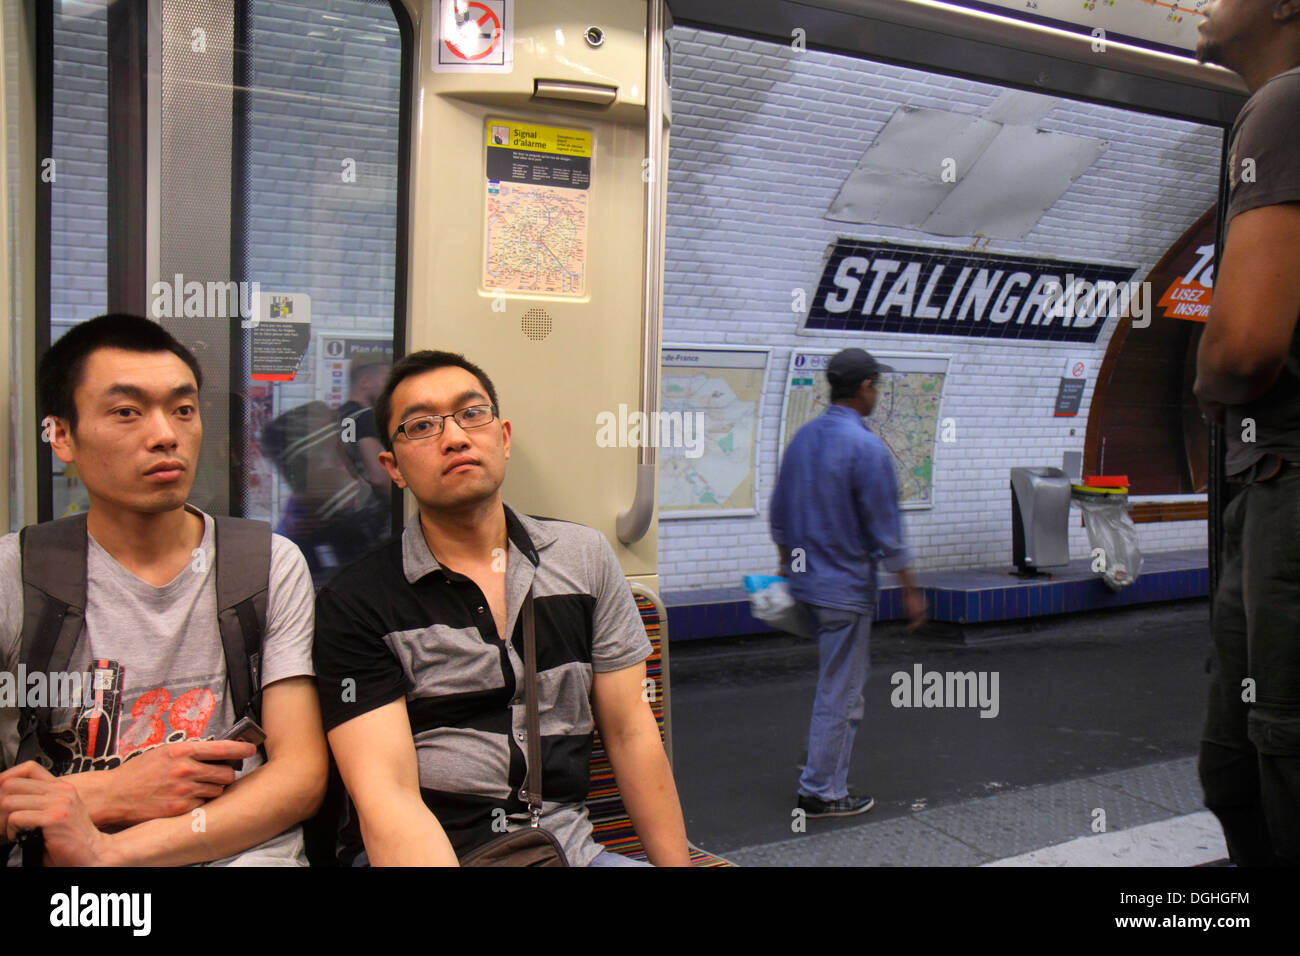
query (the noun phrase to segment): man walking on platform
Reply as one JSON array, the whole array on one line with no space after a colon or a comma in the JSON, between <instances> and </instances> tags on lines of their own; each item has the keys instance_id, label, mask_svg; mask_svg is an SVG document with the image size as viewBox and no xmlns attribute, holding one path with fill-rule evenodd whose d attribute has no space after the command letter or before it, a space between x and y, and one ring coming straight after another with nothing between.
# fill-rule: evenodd
<instances>
[{"instance_id":1,"label":"man walking on platform","mask_svg":"<svg viewBox=\"0 0 1300 956\"><path fill-rule=\"evenodd\" d=\"M879 374L892 370L861 349L849 348L834 355L827 365L831 404L824 413L800 428L784 454L770 512L770 527L780 555L781 575L788 577L791 594L808 607L815 624L820 660L806 763L799 782L797 804L810 817L850 816L871 810L874 800L847 788L847 776L856 732L864 711L863 691L870 667L869 636L876 601L878 560L902 582L909 631L917 628L925 621L925 603L908 570L909 554L903 542L896 480L890 451L863 423L876 404Z\"/></svg>"},{"instance_id":2,"label":"man walking on platform","mask_svg":"<svg viewBox=\"0 0 1300 956\"><path fill-rule=\"evenodd\" d=\"M1199 347L1195 393L1206 414L1226 427L1226 475L1239 489L1224 512L1221 569L1213 606L1211 686L1198 766L1206 803L1221 822L1231 859L1239 865L1300 865L1300 639L1293 622L1300 605L1300 342L1295 333L1300 310L1300 61L1300 4L1293 0L1215 0L1200 27L1198 58L1239 72L1252 94L1234 123L1229 142L1229 195L1212 305Z\"/></svg>"}]
</instances>

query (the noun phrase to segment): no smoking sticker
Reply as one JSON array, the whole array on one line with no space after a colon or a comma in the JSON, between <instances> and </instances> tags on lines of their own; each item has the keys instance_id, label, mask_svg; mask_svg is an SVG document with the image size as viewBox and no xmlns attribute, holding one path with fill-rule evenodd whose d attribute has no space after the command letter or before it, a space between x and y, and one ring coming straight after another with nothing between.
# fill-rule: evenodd
<instances>
[{"instance_id":1,"label":"no smoking sticker","mask_svg":"<svg viewBox=\"0 0 1300 956\"><path fill-rule=\"evenodd\" d=\"M439 16L436 24L437 42L433 44L432 71L439 72L507 73L511 71L513 63L512 49L513 33L511 0L440 0Z\"/></svg>"}]
</instances>

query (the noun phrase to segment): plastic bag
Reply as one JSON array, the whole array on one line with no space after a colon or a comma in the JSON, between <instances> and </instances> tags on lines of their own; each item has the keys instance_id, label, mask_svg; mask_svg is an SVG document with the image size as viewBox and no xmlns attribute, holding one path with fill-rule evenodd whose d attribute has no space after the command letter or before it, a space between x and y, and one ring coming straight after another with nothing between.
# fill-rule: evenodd
<instances>
[{"instance_id":1,"label":"plastic bag","mask_svg":"<svg viewBox=\"0 0 1300 956\"><path fill-rule=\"evenodd\" d=\"M1082 510L1089 539L1093 552L1093 564L1107 586L1116 592L1132 584L1139 576L1143 561L1136 528L1128 513L1128 500L1126 495L1112 495L1104 497L1074 496L1073 501Z\"/></svg>"},{"instance_id":2,"label":"plastic bag","mask_svg":"<svg viewBox=\"0 0 1300 956\"><path fill-rule=\"evenodd\" d=\"M745 589L750 592L751 613L753 617L776 629L802 637L812 638L815 634L808 610L790 594L788 583L784 577L769 575L747 575L744 579Z\"/></svg>"}]
</instances>

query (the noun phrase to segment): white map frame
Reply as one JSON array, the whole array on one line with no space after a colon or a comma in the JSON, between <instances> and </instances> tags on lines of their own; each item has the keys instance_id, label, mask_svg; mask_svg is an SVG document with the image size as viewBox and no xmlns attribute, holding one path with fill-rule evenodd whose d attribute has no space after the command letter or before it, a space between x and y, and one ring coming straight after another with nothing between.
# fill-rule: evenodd
<instances>
[{"instance_id":1,"label":"white map frame","mask_svg":"<svg viewBox=\"0 0 1300 956\"><path fill-rule=\"evenodd\" d=\"M662 411L662 390L664 373L668 366L663 365L663 354L670 352L692 351L696 352L753 353L763 355L763 370L758 399L755 404L754 434L752 444L751 481L752 501L750 507L682 510L663 510L659 508L660 483L658 470L662 462L661 448L656 455L656 507L659 520L672 520L726 517L751 517L759 514L758 502L760 481L759 458L761 443L763 402L772 372L771 347L765 346L702 344L683 343L661 345L660 378L660 406ZM701 370L715 367L702 365Z\"/></svg>"},{"instance_id":2,"label":"white map frame","mask_svg":"<svg viewBox=\"0 0 1300 956\"><path fill-rule=\"evenodd\" d=\"M788 444L786 434L791 387L791 379L794 373L794 363L798 355L832 356L843 349L833 349L792 347L784 380L778 439L778 448L776 466L778 473L781 459ZM945 388L950 372L951 354L926 352L889 352L871 351L871 355L885 365L894 365L895 360L928 360L942 363ZM928 502L911 504L899 502L899 510L928 510L934 508L936 500L934 478L932 474L931 485L931 497ZM939 417L935 428L942 426L943 397L941 392ZM933 438L937 445L938 434ZM903 371L924 371L919 369Z\"/></svg>"}]
</instances>

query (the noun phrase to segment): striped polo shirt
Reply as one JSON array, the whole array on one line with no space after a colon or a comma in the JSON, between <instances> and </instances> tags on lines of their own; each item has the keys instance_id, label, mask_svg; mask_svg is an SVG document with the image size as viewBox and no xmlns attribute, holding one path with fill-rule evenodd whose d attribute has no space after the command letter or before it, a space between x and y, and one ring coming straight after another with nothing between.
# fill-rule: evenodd
<instances>
[{"instance_id":1,"label":"striped polo shirt","mask_svg":"<svg viewBox=\"0 0 1300 956\"><path fill-rule=\"evenodd\" d=\"M314 655L326 731L404 696L415 741L421 794L459 855L499 835L503 818L509 831L528 825L527 803L522 794L528 772L521 605L531 584L534 594L542 764L543 826L557 837L572 865L585 866L600 852L587 817L588 767L594 728L591 700L593 673L619 670L641 663L652 652L636 604L611 546L598 531L575 523L524 516L505 506L508 547L506 585L508 643L499 639L489 604L473 580L439 564L429 549L416 512L401 533L341 571L318 595ZM350 809L341 837L340 862L349 866L363 847L356 814Z\"/></svg>"}]
</instances>

